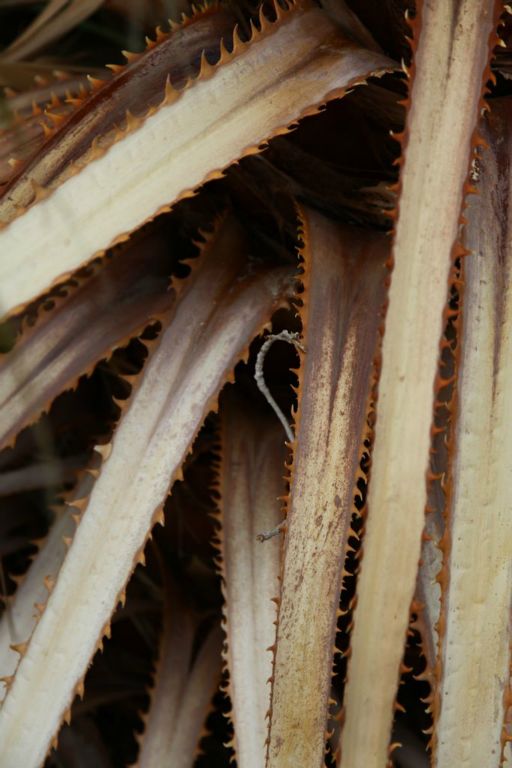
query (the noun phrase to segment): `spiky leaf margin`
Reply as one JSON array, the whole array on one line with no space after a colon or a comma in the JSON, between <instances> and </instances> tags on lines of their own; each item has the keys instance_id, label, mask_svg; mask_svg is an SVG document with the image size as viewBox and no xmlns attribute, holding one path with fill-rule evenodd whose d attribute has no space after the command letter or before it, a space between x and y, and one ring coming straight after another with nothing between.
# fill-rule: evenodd
<instances>
[{"instance_id":1,"label":"spiky leaf margin","mask_svg":"<svg viewBox=\"0 0 512 768\"><path fill-rule=\"evenodd\" d=\"M372 365L376 351L385 293L387 242L384 235L370 235L335 224L309 210L304 216L303 252L304 268L301 314L305 352L302 357L291 483L275 653L267 766L277 768L301 765L315 768L323 764L335 634L344 563L346 554L371 383Z\"/></svg>"},{"instance_id":2,"label":"spiky leaf margin","mask_svg":"<svg viewBox=\"0 0 512 768\"><path fill-rule=\"evenodd\" d=\"M112 452L103 465L51 596L19 664L17 674L0 711L0 742L4 768L35 767L41 763L93 655L104 634L109 631L110 619L135 563L143 560L143 547L154 523L163 519L161 506L208 411L215 405L219 389L253 337L266 325L274 310L285 304L290 275L287 269L247 273L244 240L235 222L229 219L205 249L205 253L184 285L153 353L114 438Z\"/></svg>"},{"instance_id":3,"label":"spiky leaf margin","mask_svg":"<svg viewBox=\"0 0 512 768\"><path fill-rule=\"evenodd\" d=\"M482 134L491 147L483 155L478 172L478 195L471 200L467 209L464 242L470 253L463 261L461 360L458 378L457 419L453 438L456 451L450 480L452 504L447 511L447 532L444 538L443 607L440 624L440 644L439 717L434 732L434 764L437 768L485 766L496 768L500 767L504 740L507 736L505 718L510 702L509 686L512 583L512 503L510 497L510 474L512 467L512 436L508 419L512 408L512 299L510 287L512 256L509 215L511 205L510 158L512 143L510 106L496 104Z\"/></svg>"},{"instance_id":4,"label":"spiky leaf margin","mask_svg":"<svg viewBox=\"0 0 512 768\"><path fill-rule=\"evenodd\" d=\"M275 418L260 412L249 400L238 397L230 387L221 397L220 414L220 462L216 487L219 495L217 542L219 553L218 561L223 583L225 629L226 637L225 660L229 675L228 691L232 707L230 715L234 728L232 745L239 768L260 768L264 766L270 695L269 679L272 673L271 647L275 640L276 602L279 594L280 542L278 538L262 543L257 538L259 533L273 529L280 521L280 502L285 490L284 474L285 436L281 425Z\"/></svg>"},{"instance_id":5,"label":"spiky leaf margin","mask_svg":"<svg viewBox=\"0 0 512 768\"><path fill-rule=\"evenodd\" d=\"M464 251L457 244L464 197L469 190L468 176L476 139L475 128L484 104L482 94L490 72L489 63L502 4L493 0L427 0L419 5L415 33L417 40L404 143L405 153L400 183L400 197L393 255L394 263L383 347L366 529L345 698L345 723L341 738L343 768L358 768L362 765L386 766L393 707L416 578L426 502L426 472L428 464L435 381L451 261Z\"/></svg>"},{"instance_id":6,"label":"spiky leaf margin","mask_svg":"<svg viewBox=\"0 0 512 768\"><path fill-rule=\"evenodd\" d=\"M33 324L24 323L20 338L10 353L0 356L0 446L4 447L25 426L47 408L58 394L76 385L80 376L89 374L98 361L111 355L114 350L141 333L148 323L156 321L169 310L175 295L169 288L170 277L165 275L165 261L170 274L172 261L168 227L161 221L159 226L141 232L112 257L94 265L90 276L76 277L74 283L64 287L60 295L51 296L40 308Z\"/></svg>"},{"instance_id":7,"label":"spiky leaf margin","mask_svg":"<svg viewBox=\"0 0 512 768\"><path fill-rule=\"evenodd\" d=\"M186 604L176 588L166 581L164 595L164 625L158 663L155 674L155 686L150 696L150 709L145 718L145 727L141 740L141 747L136 768L192 768L197 752L198 745L212 698L220 682L222 668L221 661L222 633L219 626L213 626L205 637L198 652L194 655L194 643L198 620Z\"/></svg>"},{"instance_id":8,"label":"spiky leaf margin","mask_svg":"<svg viewBox=\"0 0 512 768\"><path fill-rule=\"evenodd\" d=\"M314 113L330 99L341 97L351 87L393 67L388 59L377 53L359 48L345 38L319 8L297 6L284 13L277 5L277 19L273 24L261 17L261 30L253 29L251 41L243 44L236 34L231 54L223 47L219 63L213 67L203 58L200 75L179 92L169 84L159 107L144 118L128 118L125 130L120 130L107 150L100 140L76 165L66 165L66 180L44 199L49 190L36 192L36 203L27 209L15 212L20 215L0 232L0 307L7 313L76 268L171 206L177 201L192 194L205 181L222 176L223 169L245 155L261 151L262 142L283 133L300 118Z\"/></svg>"}]
</instances>

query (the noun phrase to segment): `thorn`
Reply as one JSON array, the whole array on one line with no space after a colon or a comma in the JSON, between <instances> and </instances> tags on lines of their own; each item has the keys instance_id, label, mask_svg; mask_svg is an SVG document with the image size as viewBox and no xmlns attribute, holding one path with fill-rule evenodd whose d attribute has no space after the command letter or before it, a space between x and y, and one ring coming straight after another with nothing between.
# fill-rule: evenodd
<instances>
[{"instance_id":1,"label":"thorn","mask_svg":"<svg viewBox=\"0 0 512 768\"><path fill-rule=\"evenodd\" d=\"M0 676L0 682L3 683L7 691L11 687L15 677L14 675L9 675L7 676Z\"/></svg>"},{"instance_id":2,"label":"thorn","mask_svg":"<svg viewBox=\"0 0 512 768\"><path fill-rule=\"evenodd\" d=\"M170 77L168 74L166 81L165 88L164 99L163 103L168 104L172 104L176 99L178 95L177 91L174 88L171 83Z\"/></svg>"},{"instance_id":3,"label":"thorn","mask_svg":"<svg viewBox=\"0 0 512 768\"><path fill-rule=\"evenodd\" d=\"M162 30L161 26L157 26L155 31L156 37L156 42L159 43L166 39L168 35Z\"/></svg>"},{"instance_id":4,"label":"thorn","mask_svg":"<svg viewBox=\"0 0 512 768\"><path fill-rule=\"evenodd\" d=\"M121 52L123 56L124 56L128 63L132 63L138 60L140 56L140 55L134 52L126 51L127 50L122 50Z\"/></svg>"},{"instance_id":5,"label":"thorn","mask_svg":"<svg viewBox=\"0 0 512 768\"><path fill-rule=\"evenodd\" d=\"M52 113L46 110L45 111L45 116L53 122L54 126L58 127L64 123L67 119L67 115L59 114Z\"/></svg>"},{"instance_id":6,"label":"thorn","mask_svg":"<svg viewBox=\"0 0 512 768\"><path fill-rule=\"evenodd\" d=\"M42 127L45 139L47 139L51 136L53 135L53 129L47 125L44 121L41 121L40 125Z\"/></svg>"},{"instance_id":7,"label":"thorn","mask_svg":"<svg viewBox=\"0 0 512 768\"><path fill-rule=\"evenodd\" d=\"M126 110L125 116L126 118L126 129L129 131L134 130L139 127L141 122L140 118L136 118L130 111L131 110Z\"/></svg>"},{"instance_id":8,"label":"thorn","mask_svg":"<svg viewBox=\"0 0 512 768\"><path fill-rule=\"evenodd\" d=\"M160 524L163 528L164 524L164 513L163 508L160 508L155 516L155 524Z\"/></svg>"},{"instance_id":9,"label":"thorn","mask_svg":"<svg viewBox=\"0 0 512 768\"><path fill-rule=\"evenodd\" d=\"M112 443L108 443L103 445L96 445L94 450L101 455L103 461L106 461L110 457L112 450Z\"/></svg>"},{"instance_id":10,"label":"thorn","mask_svg":"<svg viewBox=\"0 0 512 768\"><path fill-rule=\"evenodd\" d=\"M96 78L90 75L87 75L87 79L91 86L92 90L96 90L104 86L106 82L98 78Z\"/></svg>"},{"instance_id":11,"label":"thorn","mask_svg":"<svg viewBox=\"0 0 512 768\"><path fill-rule=\"evenodd\" d=\"M206 78L212 75L216 67L210 64L207 59L204 49L201 54L200 63L200 71L199 78Z\"/></svg>"},{"instance_id":12,"label":"thorn","mask_svg":"<svg viewBox=\"0 0 512 768\"><path fill-rule=\"evenodd\" d=\"M124 65L116 64L108 64L107 63L106 68L110 69L114 74L118 74L124 70L125 66Z\"/></svg>"},{"instance_id":13,"label":"thorn","mask_svg":"<svg viewBox=\"0 0 512 768\"><path fill-rule=\"evenodd\" d=\"M20 655L22 657L24 656L27 650L28 646L28 642L23 642L21 643L15 644L11 644L9 647L14 651Z\"/></svg>"},{"instance_id":14,"label":"thorn","mask_svg":"<svg viewBox=\"0 0 512 768\"><path fill-rule=\"evenodd\" d=\"M66 96L66 103L72 105L70 106L79 107L83 102L83 98L81 97L75 97L70 94Z\"/></svg>"}]
</instances>

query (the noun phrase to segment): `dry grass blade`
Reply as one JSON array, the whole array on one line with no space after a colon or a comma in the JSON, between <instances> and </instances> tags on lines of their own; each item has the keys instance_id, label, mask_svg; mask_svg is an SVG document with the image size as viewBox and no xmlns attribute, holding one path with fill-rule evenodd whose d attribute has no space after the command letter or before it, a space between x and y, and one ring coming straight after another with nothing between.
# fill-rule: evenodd
<instances>
[{"instance_id":1,"label":"dry grass blade","mask_svg":"<svg viewBox=\"0 0 512 768\"><path fill-rule=\"evenodd\" d=\"M3 768L39 767L94 653L109 627L111 615L137 561L142 561L144 545L154 523L163 519L161 506L208 411L215 406L218 393L237 360L244 355L252 338L267 324L274 310L285 304L291 274L284 268L261 272L246 264L243 235L233 220L227 220L203 248L203 254L182 287L148 363L140 384L131 398L114 438L111 453L103 464L46 607L20 660L19 670L0 711L0 737ZM55 678L55 662L59 665L59 676Z\"/></svg>"},{"instance_id":2,"label":"dry grass blade","mask_svg":"<svg viewBox=\"0 0 512 768\"><path fill-rule=\"evenodd\" d=\"M150 321L160 318L170 307L174 299L165 270L171 268L167 226L162 222L157 226L139 234L117 253L95 266L93 275L77 279L78 284L67 287L40 308L34 326L26 328L11 352L0 357L0 443L2 447L52 402L57 395L76 384L79 377L90 373L96 363L134 336L139 334Z\"/></svg>"},{"instance_id":3,"label":"dry grass blade","mask_svg":"<svg viewBox=\"0 0 512 768\"><path fill-rule=\"evenodd\" d=\"M239 768L262 768L265 763L265 742L267 734L267 714L270 704L269 679L272 673L272 660L270 650L275 638L276 599L279 593L280 542L278 538L262 543L256 539L259 533L274 528L281 520L279 498L284 492L284 431L275 418L255 410L252 403L239 397L230 389L221 397L221 459L218 477L219 509L218 550L223 584L226 645L225 659L229 673L229 692L232 708L230 716L234 726L233 748Z\"/></svg>"},{"instance_id":4,"label":"dry grass blade","mask_svg":"<svg viewBox=\"0 0 512 768\"><path fill-rule=\"evenodd\" d=\"M126 130L108 140L116 142L107 149L101 140L83 157L79 166L66 166L66 180L51 192L36 193L36 197L50 193L23 213L23 209L8 213L7 221L21 214L0 232L0 247L4 256L0 265L0 305L5 313L24 303L65 273L70 272L99 252L186 196L207 180L221 176L224 169L240 157L260 150L262 142L285 131L302 116L315 113L325 101L342 96L350 87L386 70L390 63L384 56L357 47L338 33L335 26L319 8L295 8L285 13L280 10L276 23L263 22L261 31L254 30L250 43L241 43L237 37L231 54L224 49L218 65L211 67L204 58L200 76L179 92L169 87L160 107L142 121L128 119ZM35 253L45 252L45 259L35 259Z\"/></svg>"},{"instance_id":5,"label":"dry grass blade","mask_svg":"<svg viewBox=\"0 0 512 768\"><path fill-rule=\"evenodd\" d=\"M193 768L200 738L212 698L220 682L221 668L222 631L218 626L211 629L204 639L199 651L193 657L195 632L197 628L197 622L190 609L182 601L176 589L167 584L165 592L165 603L164 628L155 678L155 687L151 694L150 710L147 716L137 768Z\"/></svg>"},{"instance_id":6,"label":"dry grass blade","mask_svg":"<svg viewBox=\"0 0 512 768\"><path fill-rule=\"evenodd\" d=\"M512 566L510 555L512 536L512 503L510 497L510 468L512 464L512 437L508 421L512 406L512 293L510 287L512 267L510 152L512 148L511 111L509 106L496 104L482 135L492 148L484 153L479 169L478 194L471 199L466 213L465 244L471 252L463 261L461 357L458 385L458 411L454 439L456 451L453 462L451 507L447 511L448 534L444 545L443 598L440 638L439 718L434 733L434 765L438 768L449 768L456 764L462 768L500 768L506 715L510 703L509 690L510 642L510 606L512 598Z\"/></svg>"},{"instance_id":7,"label":"dry grass blade","mask_svg":"<svg viewBox=\"0 0 512 768\"><path fill-rule=\"evenodd\" d=\"M316 768L323 765L335 635L342 578L360 458L365 430L373 360L375 356L385 294L385 260L388 254L387 239L382 235L368 235L332 223L315 212L307 212L304 223L304 305L301 311L305 352L302 359L293 461L275 654L268 759L269 768L294 768L298 765Z\"/></svg>"},{"instance_id":8,"label":"dry grass blade","mask_svg":"<svg viewBox=\"0 0 512 768\"><path fill-rule=\"evenodd\" d=\"M428 466L435 383L452 258L460 253L456 246L479 115L501 4L490 0L431 0L420 5L416 32L417 44L407 120L404 163L401 176L401 192L394 246L394 264L384 338L365 538L345 698L346 716L341 745L344 768L386 766L393 708L418 565L426 499L426 471Z\"/></svg>"}]
</instances>

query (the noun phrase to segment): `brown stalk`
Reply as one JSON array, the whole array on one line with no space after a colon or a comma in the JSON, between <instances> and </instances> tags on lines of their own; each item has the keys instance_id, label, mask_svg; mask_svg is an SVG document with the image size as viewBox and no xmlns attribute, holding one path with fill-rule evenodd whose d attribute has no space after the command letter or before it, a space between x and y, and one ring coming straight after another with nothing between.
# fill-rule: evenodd
<instances>
[{"instance_id":1,"label":"brown stalk","mask_svg":"<svg viewBox=\"0 0 512 768\"><path fill-rule=\"evenodd\" d=\"M299 376L298 407L284 550L284 559L275 651L267 767L280 768L302 765L312 767L323 765L335 635L339 601L362 444L364 438L373 359L375 355L385 291L387 244L385 236L370 235L335 224L311 211L305 211L303 233L304 289L301 311L304 351Z\"/></svg>"}]
</instances>

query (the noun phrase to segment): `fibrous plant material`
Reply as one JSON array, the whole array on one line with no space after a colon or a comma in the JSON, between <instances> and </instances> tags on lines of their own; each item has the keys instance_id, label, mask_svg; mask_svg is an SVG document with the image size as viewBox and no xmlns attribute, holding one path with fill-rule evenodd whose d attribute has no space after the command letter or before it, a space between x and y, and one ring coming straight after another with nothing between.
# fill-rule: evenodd
<instances>
[{"instance_id":1,"label":"fibrous plant material","mask_svg":"<svg viewBox=\"0 0 512 768\"><path fill-rule=\"evenodd\" d=\"M150 709L145 722L137 768L192 768L197 752L197 748L213 695L218 687L221 675L221 658L222 634L219 625L210 628L203 639L200 649L194 654L194 642L198 621L168 578L164 596L164 625L158 662L155 675L156 683L151 695Z\"/></svg>"},{"instance_id":2,"label":"fibrous plant material","mask_svg":"<svg viewBox=\"0 0 512 768\"><path fill-rule=\"evenodd\" d=\"M0 265L0 302L4 313L27 302L54 281L75 269L181 199L188 196L206 180L221 177L223 169L244 155L260 151L261 143L289 130L289 126L305 115L313 114L328 100L342 96L347 89L393 67L383 55L359 48L341 34L327 16L317 8L296 6L285 13L277 8L277 20L271 24L261 15L261 30L253 29L251 40L244 44L235 32L232 52L223 47L219 62L214 67L203 57L200 74L180 91L168 84L159 107L150 109L145 117L127 117L125 126L104 136L98 135L92 147L74 164L67 163L57 185L31 193L35 203L28 206L24 198L17 207L14 193L4 193L1 219L6 226L0 233L0 247L4 256ZM281 53L284 48L289 52L285 58ZM44 259L36 258L42 251Z\"/></svg>"},{"instance_id":3,"label":"fibrous plant material","mask_svg":"<svg viewBox=\"0 0 512 768\"><path fill-rule=\"evenodd\" d=\"M271 648L275 639L276 603L279 595L280 544L279 537L263 543L258 540L258 534L274 528L280 521L280 500L284 492L285 436L282 427L276 419L255 409L250 400L239 396L230 388L222 394L220 408L220 460L217 489L219 496L218 535L219 566L223 581L226 644L224 656L229 675L228 692L231 704L230 718L235 729L232 745L239 768L263 768L265 760L272 663Z\"/></svg>"},{"instance_id":4,"label":"fibrous plant material","mask_svg":"<svg viewBox=\"0 0 512 768\"><path fill-rule=\"evenodd\" d=\"M230 370L277 308L284 305L290 286L290 271L285 268L260 271L246 264L244 239L236 223L229 218L210 239L189 278L180 286L179 296L163 324L164 329L151 356L141 383L131 398L114 439L110 456L104 461L56 583L27 648L23 652L17 674L0 711L0 738L4 768L40 765L103 634L108 631L111 616L155 522L161 519L161 506L208 411L214 407L218 393ZM48 654L59 661L59 676L56 680L53 666L46 663Z\"/></svg>"},{"instance_id":5,"label":"fibrous plant material","mask_svg":"<svg viewBox=\"0 0 512 768\"><path fill-rule=\"evenodd\" d=\"M170 308L175 295L169 288L172 263L168 239L169 229L163 220L135 237L104 261L91 266L89 274L77 277L69 284L48 297L38 309L35 321L28 321L12 351L0 358L0 444L1 448L49 406L58 394L75 385L80 376L90 373L97 362L138 334L152 321L156 321Z\"/></svg>"},{"instance_id":6,"label":"fibrous plant material","mask_svg":"<svg viewBox=\"0 0 512 768\"><path fill-rule=\"evenodd\" d=\"M512 539L512 505L510 499L510 470L512 459L512 439L508 419L512 406L512 301L510 285L512 260L509 214L511 209L510 156L512 144L510 105L495 102L488 120L483 124L482 135L490 148L484 152L478 168L477 194L469 201L463 242L470 252L463 260L463 283L461 287L460 368L458 373L456 425L453 436L454 453L451 476L452 491L446 516L441 583L444 592L440 628L440 656L433 764L438 768L481 766L497 768L501 765L503 744L512 735L506 722L510 703L510 607L512 596L512 569L509 551Z\"/></svg>"},{"instance_id":7,"label":"fibrous plant material","mask_svg":"<svg viewBox=\"0 0 512 768\"><path fill-rule=\"evenodd\" d=\"M404 153L393 255L394 264L383 345L366 530L345 697L346 718L341 740L343 768L358 768L362 765L385 766L387 759L392 712L417 571L426 500L426 482L435 381L449 274L454 256L460 255L458 234L476 138L475 129L483 104L482 95L489 73L489 63L502 4L488 0L430 0L421 4L415 26L414 58L405 134L402 138Z\"/></svg>"},{"instance_id":8,"label":"fibrous plant material","mask_svg":"<svg viewBox=\"0 0 512 768\"><path fill-rule=\"evenodd\" d=\"M302 257L304 264L301 316L304 348L299 376L298 406L284 549L284 558L275 652L267 765L273 768L303 765L313 767L323 765L335 635L339 601L358 471L364 438L374 359L384 298L388 244L385 235L370 235L335 224L312 211L304 213Z\"/></svg>"}]
</instances>

